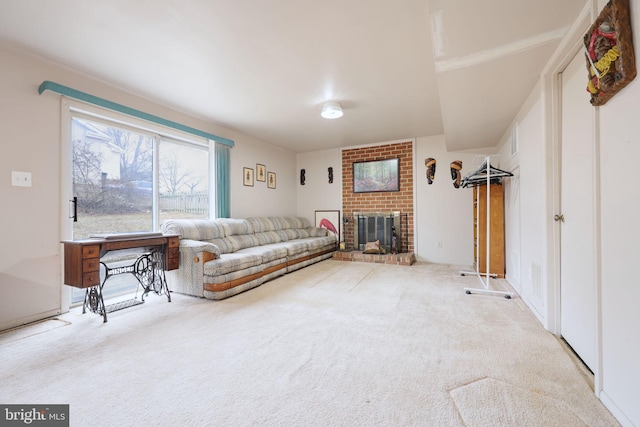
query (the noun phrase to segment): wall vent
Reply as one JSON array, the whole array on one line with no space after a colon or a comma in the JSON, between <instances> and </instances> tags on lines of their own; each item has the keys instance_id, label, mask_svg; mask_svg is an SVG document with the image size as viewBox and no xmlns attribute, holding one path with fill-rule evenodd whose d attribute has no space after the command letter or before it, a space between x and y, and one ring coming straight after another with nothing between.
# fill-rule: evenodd
<instances>
[{"instance_id":1,"label":"wall vent","mask_svg":"<svg viewBox=\"0 0 640 427\"><path fill-rule=\"evenodd\" d=\"M510 143L511 153L510 153L512 157L518 154L519 147L518 144L518 126L517 124L512 128L511 133Z\"/></svg>"},{"instance_id":2,"label":"wall vent","mask_svg":"<svg viewBox=\"0 0 640 427\"><path fill-rule=\"evenodd\" d=\"M515 251L511 251L511 268L508 270L513 274L510 274L510 278L514 281L517 286L520 286L521 281L520 276L521 275L520 271L520 256L519 252Z\"/></svg>"},{"instance_id":3,"label":"wall vent","mask_svg":"<svg viewBox=\"0 0 640 427\"><path fill-rule=\"evenodd\" d=\"M542 269L540 265L532 263L531 268L531 274L532 294L535 299L541 302L543 302L542 276Z\"/></svg>"}]
</instances>

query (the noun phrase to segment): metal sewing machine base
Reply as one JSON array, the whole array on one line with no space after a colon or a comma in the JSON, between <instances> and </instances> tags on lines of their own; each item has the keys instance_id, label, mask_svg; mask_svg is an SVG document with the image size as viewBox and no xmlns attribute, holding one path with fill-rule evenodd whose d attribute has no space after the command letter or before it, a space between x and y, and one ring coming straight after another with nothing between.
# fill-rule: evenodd
<instances>
[{"instance_id":1,"label":"metal sewing machine base","mask_svg":"<svg viewBox=\"0 0 640 427\"><path fill-rule=\"evenodd\" d=\"M164 271L162 254L159 252L149 252L139 256L133 264L125 266L110 268L103 262L100 263L105 269L105 278L99 286L94 286L86 290L82 313L84 314L88 308L92 312L103 316L103 321L107 323L107 313L143 304L147 294L153 292L158 295L166 294L169 303L171 301L171 297L166 280ZM143 290L140 301L136 298L119 302L105 306L103 296L103 289L104 285L109 278L116 275L124 274L126 273L132 274L138 281Z\"/></svg>"}]
</instances>

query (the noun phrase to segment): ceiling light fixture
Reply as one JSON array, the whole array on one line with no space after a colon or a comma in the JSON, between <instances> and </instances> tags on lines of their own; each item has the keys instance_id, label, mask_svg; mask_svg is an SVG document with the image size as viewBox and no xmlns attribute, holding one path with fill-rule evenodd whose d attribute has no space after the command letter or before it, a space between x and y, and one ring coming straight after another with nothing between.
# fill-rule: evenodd
<instances>
[{"instance_id":1,"label":"ceiling light fixture","mask_svg":"<svg viewBox=\"0 0 640 427\"><path fill-rule=\"evenodd\" d=\"M339 103L335 102L328 102L323 105L321 116L327 119L335 119L339 118L343 116L343 111Z\"/></svg>"}]
</instances>

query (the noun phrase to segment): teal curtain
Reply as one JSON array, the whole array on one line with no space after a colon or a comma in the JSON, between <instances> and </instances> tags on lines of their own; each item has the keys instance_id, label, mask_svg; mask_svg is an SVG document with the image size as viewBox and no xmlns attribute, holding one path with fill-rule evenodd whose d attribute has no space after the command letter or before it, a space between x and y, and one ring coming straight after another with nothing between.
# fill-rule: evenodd
<instances>
[{"instance_id":1,"label":"teal curtain","mask_svg":"<svg viewBox=\"0 0 640 427\"><path fill-rule=\"evenodd\" d=\"M216 218L230 218L230 146L219 142L215 142L215 152L216 194Z\"/></svg>"}]
</instances>

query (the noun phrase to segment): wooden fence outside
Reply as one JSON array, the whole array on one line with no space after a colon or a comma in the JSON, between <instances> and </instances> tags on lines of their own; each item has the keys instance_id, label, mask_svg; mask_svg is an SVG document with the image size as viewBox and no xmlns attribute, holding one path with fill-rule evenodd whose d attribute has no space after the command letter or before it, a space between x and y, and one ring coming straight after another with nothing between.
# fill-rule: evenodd
<instances>
[{"instance_id":1,"label":"wooden fence outside","mask_svg":"<svg viewBox=\"0 0 640 427\"><path fill-rule=\"evenodd\" d=\"M159 195L159 207L160 211L167 212L194 213L207 213L209 208L209 197L208 193L202 192L197 193L183 194L177 194L173 195L163 194Z\"/></svg>"}]
</instances>

